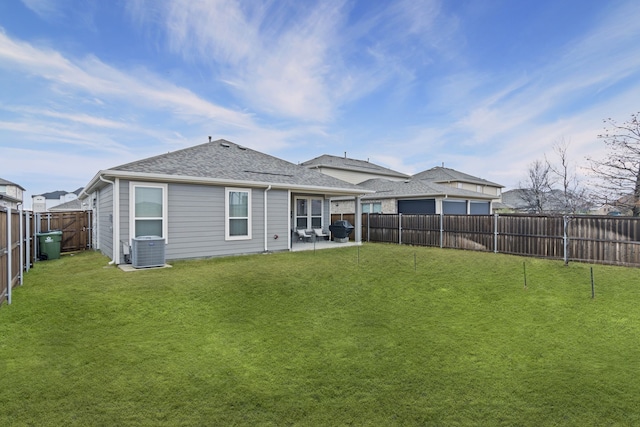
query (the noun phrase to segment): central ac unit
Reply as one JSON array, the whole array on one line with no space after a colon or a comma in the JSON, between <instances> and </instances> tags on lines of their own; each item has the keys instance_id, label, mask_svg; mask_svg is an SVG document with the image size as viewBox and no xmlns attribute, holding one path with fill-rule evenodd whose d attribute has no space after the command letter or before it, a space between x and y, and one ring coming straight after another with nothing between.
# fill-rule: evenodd
<instances>
[{"instance_id":1,"label":"central ac unit","mask_svg":"<svg viewBox=\"0 0 640 427\"><path fill-rule=\"evenodd\" d=\"M132 239L131 256L132 266L135 268L143 268L164 266L165 262L165 242L163 238L158 236L140 236Z\"/></svg>"}]
</instances>

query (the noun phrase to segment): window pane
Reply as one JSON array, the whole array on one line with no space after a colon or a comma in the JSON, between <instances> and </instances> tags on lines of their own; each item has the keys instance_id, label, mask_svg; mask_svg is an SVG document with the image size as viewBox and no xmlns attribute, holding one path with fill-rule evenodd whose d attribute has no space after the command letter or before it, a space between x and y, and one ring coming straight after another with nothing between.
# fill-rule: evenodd
<instances>
[{"instance_id":1,"label":"window pane","mask_svg":"<svg viewBox=\"0 0 640 427\"><path fill-rule=\"evenodd\" d=\"M321 216L322 214L322 200L316 199L312 199L311 201L312 211L312 215L315 216Z\"/></svg>"},{"instance_id":2,"label":"window pane","mask_svg":"<svg viewBox=\"0 0 640 427\"><path fill-rule=\"evenodd\" d=\"M162 217L162 188L142 187L135 187L135 218L155 218Z\"/></svg>"},{"instance_id":3,"label":"window pane","mask_svg":"<svg viewBox=\"0 0 640 427\"><path fill-rule=\"evenodd\" d=\"M248 217L248 192L229 192L229 217Z\"/></svg>"},{"instance_id":4,"label":"window pane","mask_svg":"<svg viewBox=\"0 0 640 427\"><path fill-rule=\"evenodd\" d=\"M298 217L296 220L296 228L301 229L307 229L307 218L305 217Z\"/></svg>"},{"instance_id":5,"label":"window pane","mask_svg":"<svg viewBox=\"0 0 640 427\"><path fill-rule=\"evenodd\" d=\"M374 203L373 206L373 213L380 213L382 212L382 208L381 203Z\"/></svg>"},{"instance_id":6,"label":"window pane","mask_svg":"<svg viewBox=\"0 0 640 427\"><path fill-rule=\"evenodd\" d=\"M312 228L321 228L322 226L322 221L321 217L312 217Z\"/></svg>"},{"instance_id":7,"label":"window pane","mask_svg":"<svg viewBox=\"0 0 640 427\"><path fill-rule=\"evenodd\" d=\"M296 202L296 208L297 216L306 216L308 212L307 201L306 199L298 199Z\"/></svg>"},{"instance_id":8,"label":"window pane","mask_svg":"<svg viewBox=\"0 0 640 427\"><path fill-rule=\"evenodd\" d=\"M229 219L229 236L248 236L248 219Z\"/></svg>"},{"instance_id":9,"label":"window pane","mask_svg":"<svg viewBox=\"0 0 640 427\"><path fill-rule=\"evenodd\" d=\"M135 220L135 237L146 236L157 236L162 237L162 220Z\"/></svg>"},{"instance_id":10,"label":"window pane","mask_svg":"<svg viewBox=\"0 0 640 427\"><path fill-rule=\"evenodd\" d=\"M371 204L367 203L366 204L362 204L362 213L370 213L370 208Z\"/></svg>"}]
</instances>

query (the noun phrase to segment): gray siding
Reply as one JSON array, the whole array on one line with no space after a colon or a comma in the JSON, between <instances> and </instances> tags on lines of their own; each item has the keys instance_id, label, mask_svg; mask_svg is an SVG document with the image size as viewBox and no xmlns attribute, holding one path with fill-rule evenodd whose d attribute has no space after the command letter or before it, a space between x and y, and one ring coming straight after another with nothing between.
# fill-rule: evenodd
<instances>
[{"instance_id":1,"label":"gray siding","mask_svg":"<svg viewBox=\"0 0 640 427\"><path fill-rule=\"evenodd\" d=\"M269 251L280 251L289 249L289 219L290 215L289 208L289 192L285 190L272 190L267 193L268 197L268 212L267 245ZM277 234L278 238L274 238Z\"/></svg>"},{"instance_id":2,"label":"gray siding","mask_svg":"<svg viewBox=\"0 0 640 427\"><path fill-rule=\"evenodd\" d=\"M168 243L166 249L166 259L182 259L219 256L249 253L258 253L264 251L264 189L251 189L252 205L252 239L246 240L225 241L225 187L179 184L170 184L168 192ZM269 222L268 235L268 250L284 250L288 248L286 239L280 238L287 235L287 191L268 191L268 218ZM277 234L279 239L272 238Z\"/></svg>"},{"instance_id":3,"label":"gray siding","mask_svg":"<svg viewBox=\"0 0 640 427\"><path fill-rule=\"evenodd\" d=\"M113 192L113 188L110 184L98 190L97 195L97 223L99 240L98 243L98 247L99 251L110 258L113 258Z\"/></svg>"},{"instance_id":4,"label":"gray siding","mask_svg":"<svg viewBox=\"0 0 640 427\"><path fill-rule=\"evenodd\" d=\"M129 219L129 209L130 197L129 180L119 180L119 202L120 222L119 227L120 227L118 244L122 245L122 242L130 243L130 237L129 230L130 226ZM119 263L124 263L124 254L120 246L120 255Z\"/></svg>"}]
</instances>

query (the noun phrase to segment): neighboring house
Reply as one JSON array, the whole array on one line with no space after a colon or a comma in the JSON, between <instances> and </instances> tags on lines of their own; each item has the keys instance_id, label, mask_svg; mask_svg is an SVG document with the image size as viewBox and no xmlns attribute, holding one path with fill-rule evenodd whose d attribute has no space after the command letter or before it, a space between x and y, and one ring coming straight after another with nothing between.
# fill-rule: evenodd
<instances>
[{"instance_id":1,"label":"neighboring house","mask_svg":"<svg viewBox=\"0 0 640 427\"><path fill-rule=\"evenodd\" d=\"M117 264L124 262L123 245L129 245L134 237L153 235L164 238L166 259L182 259L290 250L295 229L328 228L330 220L330 198L340 196L358 197L364 192L354 185L323 174L317 171L223 140L214 141L207 143L134 162L98 172L81 193L80 199L88 202L94 211L95 246ZM360 219L356 222L355 241L360 242Z\"/></svg>"},{"instance_id":2,"label":"neighboring house","mask_svg":"<svg viewBox=\"0 0 640 427\"><path fill-rule=\"evenodd\" d=\"M346 152L344 157L333 156L329 155L323 155L302 163L302 165L312 169L315 169L325 174L354 184L358 184L365 181L376 178L381 178L398 181L409 179L411 176L371 163L368 161L346 158Z\"/></svg>"},{"instance_id":3,"label":"neighboring house","mask_svg":"<svg viewBox=\"0 0 640 427\"><path fill-rule=\"evenodd\" d=\"M487 215L492 213L492 202L499 200L498 197L482 193L454 187L422 179L413 179L401 182L396 182L379 179L362 182L360 186L376 193L362 196L363 212L381 213L428 214Z\"/></svg>"},{"instance_id":4,"label":"neighboring house","mask_svg":"<svg viewBox=\"0 0 640 427\"><path fill-rule=\"evenodd\" d=\"M502 202L497 210L500 213L521 213L534 214L538 213L547 214L553 214L570 213L570 208L568 209L564 201L564 193L560 190L554 190L543 192L538 195L540 202L536 204L536 197L530 190L524 189L516 189L503 192L502 197ZM583 213L594 212L589 208L589 203L585 200L581 200L579 204L577 198L573 202L579 207L578 211ZM607 208L603 207L603 214L608 214Z\"/></svg>"},{"instance_id":5,"label":"neighboring house","mask_svg":"<svg viewBox=\"0 0 640 427\"><path fill-rule=\"evenodd\" d=\"M55 206L48 209L49 212L63 212L80 211L84 211L90 209L87 203L80 200L81 199L75 199Z\"/></svg>"},{"instance_id":6,"label":"neighboring house","mask_svg":"<svg viewBox=\"0 0 640 427\"><path fill-rule=\"evenodd\" d=\"M61 191L56 191L32 196L32 210L35 212L43 212L48 211L52 208L57 206L77 199L83 188L80 188L73 192Z\"/></svg>"},{"instance_id":7,"label":"neighboring house","mask_svg":"<svg viewBox=\"0 0 640 427\"><path fill-rule=\"evenodd\" d=\"M13 209L17 209L19 205L23 203L23 194L25 189L19 185L7 180L0 178L0 206L9 208Z\"/></svg>"},{"instance_id":8,"label":"neighboring house","mask_svg":"<svg viewBox=\"0 0 640 427\"><path fill-rule=\"evenodd\" d=\"M401 180L393 180L376 177L359 183L358 186L364 189L376 191L372 194L364 195L361 199L361 212L366 213L379 213L468 214L491 214L493 210L493 204L501 201L502 185L445 167L435 167ZM355 213L354 200L335 199L332 202L332 213Z\"/></svg>"}]
</instances>

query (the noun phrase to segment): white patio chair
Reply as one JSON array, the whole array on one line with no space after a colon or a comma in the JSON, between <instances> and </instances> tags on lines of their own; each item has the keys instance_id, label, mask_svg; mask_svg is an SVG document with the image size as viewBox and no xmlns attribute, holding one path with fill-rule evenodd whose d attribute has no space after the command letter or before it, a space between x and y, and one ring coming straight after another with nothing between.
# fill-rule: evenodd
<instances>
[{"instance_id":1,"label":"white patio chair","mask_svg":"<svg viewBox=\"0 0 640 427\"><path fill-rule=\"evenodd\" d=\"M307 231L302 229L297 229L296 232L300 238L304 241L311 241L312 236Z\"/></svg>"},{"instance_id":2,"label":"white patio chair","mask_svg":"<svg viewBox=\"0 0 640 427\"><path fill-rule=\"evenodd\" d=\"M313 230L315 234L316 238L326 239L328 240L330 236L330 235L323 230L319 228L318 228L313 229Z\"/></svg>"}]
</instances>

